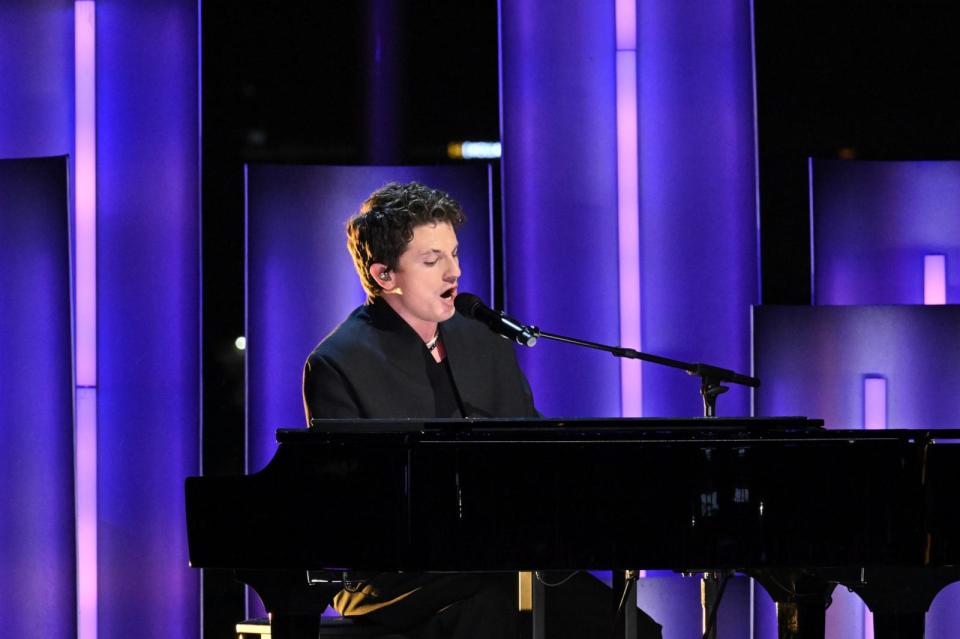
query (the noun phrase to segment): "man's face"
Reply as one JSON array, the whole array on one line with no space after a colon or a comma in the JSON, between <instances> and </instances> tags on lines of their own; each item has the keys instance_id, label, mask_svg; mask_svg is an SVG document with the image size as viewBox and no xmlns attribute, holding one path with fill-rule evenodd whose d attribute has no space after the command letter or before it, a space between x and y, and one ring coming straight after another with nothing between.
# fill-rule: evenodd
<instances>
[{"instance_id":1,"label":"man's face","mask_svg":"<svg viewBox=\"0 0 960 639\"><path fill-rule=\"evenodd\" d=\"M418 332L433 331L432 325L449 319L455 313L454 300L460 271L458 257L458 243L455 231L450 224L442 222L415 227L412 239L398 260L398 268L390 275L393 286L390 290L384 285L385 298L394 310Z\"/></svg>"}]
</instances>

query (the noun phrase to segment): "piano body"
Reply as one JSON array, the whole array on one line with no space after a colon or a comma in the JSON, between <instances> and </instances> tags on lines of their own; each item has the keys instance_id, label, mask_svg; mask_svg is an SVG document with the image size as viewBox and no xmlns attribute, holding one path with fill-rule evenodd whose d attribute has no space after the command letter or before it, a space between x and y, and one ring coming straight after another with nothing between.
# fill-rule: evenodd
<instances>
[{"instance_id":1,"label":"piano body","mask_svg":"<svg viewBox=\"0 0 960 639\"><path fill-rule=\"evenodd\" d=\"M922 637L924 614L938 589L960 578L960 522L954 496L960 477L960 430L823 430L819 422L802 418L702 419L644 419L570 420L402 420L318 423L313 429L278 430L279 449L266 468L249 476L187 478L186 497L190 562L196 568L231 568L260 594L273 618L275 636L282 639L322 610L337 586L321 592L307 584L305 571L511 571L587 569L666 569L687 572L736 570L756 577L778 603L780 637L823 637L825 605L836 583L855 589L875 613L875 638Z\"/></svg>"}]
</instances>

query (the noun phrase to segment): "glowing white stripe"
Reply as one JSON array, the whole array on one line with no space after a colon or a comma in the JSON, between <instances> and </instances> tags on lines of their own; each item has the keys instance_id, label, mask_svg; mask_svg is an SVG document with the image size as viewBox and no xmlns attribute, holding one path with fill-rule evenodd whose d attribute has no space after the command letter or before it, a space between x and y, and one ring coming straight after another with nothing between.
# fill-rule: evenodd
<instances>
[{"instance_id":1,"label":"glowing white stripe","mask_svg":"<svg viewBox=\"0 0 960 639\"><path fill-rule=\"evenodd\" d=\"M96 413L97 407L96 388L78 388L77 393L77 440L76 463L77 484L76 491L78 563L77 567L78 603L78 639L96 639L98 633L97 606L98 586L97 563L97 511L96 476L97 472L96 439Z\"/></svg>"},{"instance_id":2,"label":"glowing white stripe","mask_svg":"<svg viewBox=\"0 0 960 639\"><path fill-rule=\"evenodd\" d=\"M637 57L636 50L624 50L616 52L617 104L618 219L619 298L620 318L620 345L638 350L642 348L641 335L639 229L639 168L637 87ZM633 417L642 415L642 374L640 361L623 359L621 363L621 415Z\"/></svg>"},{"instance_id":3,"label":"glowing white stripe","mask_svg":"<svg viewBox=\"0 0 960 639\"><path fill-rule=\"evenodd\" d=\"M93 0L76 0L75 5L75 196L75 281L77 394L76 429L76 490L78 639L96 639L98 632L97 515L97 440L96 279L96 149L95 4Z\"/></svg>"},{"instance_id":4,"label":"glowing white stripe","mask_svg":"<svg viewBox=\"0 0 960 639\"><path fill-rule=\"evenodd\" d=\"M75 261L77 381L78 386L96 386L96 113L95 90L95 14L93 0L77 0L75 7L75 181L76 202L75 211Z\"/></svg>"},{"instance_id":5,"label":"glowing white stripe","mask_svg":"<svg viewBox=\"0 0 960 639\"><path fill-rule=\"evenodd\" d=\"M884 377L872 376L865 376L863 382L863 394L864 400L863 429L887 429L887 381Z\"/></svg>"},{"instance_id":6,"label":"glowing white stripe","mask_svg":"<svg viewBox=\"0 0 960 639\"><path fill-rule=\"evenodd\" d=\"M946 255L924 255L924 288L923 292L924 304L929 305L942 305L946 304Z\"/></svg>"},{"instance_id":7,"label":"glowing white stripe","mask_svg":"<svg viewBox=\"0 0 960 639\"><path fill-rule=\"evenodd\" d=\"M808 157L808 219L809 241L810 276L811 304L816 305L816 270L815 247L815 230L814 226L815 222L814 211L814 178L813 173L814 169L812 157Z\"/></svg>"},{"instance_id":8,"label":"glowing white stripe","mask_svg":"<svg viewBox=\"0 0 960 639\"><path fill-rule=\"evenodd\" d=\"M637 39L636 0L616 0L615 5L616 41L616 46L617 50L636 50L637 44Z\"/></svg>"}]
</instances>

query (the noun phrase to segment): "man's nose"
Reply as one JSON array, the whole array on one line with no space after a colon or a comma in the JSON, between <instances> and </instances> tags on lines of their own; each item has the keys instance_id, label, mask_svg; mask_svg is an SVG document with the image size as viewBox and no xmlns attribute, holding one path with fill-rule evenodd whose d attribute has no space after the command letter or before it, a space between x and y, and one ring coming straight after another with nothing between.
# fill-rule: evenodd
<instances>
[{"instance_id":1,"label":"man's nose","mask_svg":"<svg viewBox=\"0 0 960 639\"><path fill-rule=\"evenodd\" d=\"M451 265L446 274L446 278L450 280L455 280L460 277L461 273L459 262L455 257L451 261Z\"/></svg>"}]
</instances>

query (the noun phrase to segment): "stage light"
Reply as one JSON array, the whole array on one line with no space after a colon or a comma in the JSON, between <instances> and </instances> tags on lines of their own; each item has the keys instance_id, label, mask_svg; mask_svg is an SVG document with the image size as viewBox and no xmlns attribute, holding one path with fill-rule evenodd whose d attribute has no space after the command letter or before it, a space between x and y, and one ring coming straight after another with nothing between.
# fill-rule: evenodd
<instances>
[{"instance_id":1,"label":"stage light","mask_svg":"<svg viewBox=\"0 0 960 639\"><path fill-rule=\"evenodd\" d=\"M636 28L636 3L631 0L619 0L616 4L617 43L616 60L617 195L618 225L619 307L620 344L638 350L642 349L640 295L641 282L639 216L639 163ZM621 416L639 417L643 415L642 387L642 369L639 361L625 358L620 361L621 385Z\"/></svg>"},{"instance_id":2,"label":"stage light","mask_svg":"<svg viewBox=\"0 0 960 639\"><path fill-rule=\"evenodd\" d=\"M497 159L501 157L501 143L497 141L465 141L461 142L450 142L447 146L447 153L449 158L454 159Z\"/></svg>"},{"instance_id":3,"label":"stage light","mask_svg":"<svg viewBox=\"0 0 960 639\"><path fill-rule=\"evenodd\" d=\"M461 152L463 159L496 159L501 157L501 143L497 141L464 141L461 146Z\"/></svg>"},{"instance_id":4,"label":"stage light","mask_svg":"<svg viewBox=\"0 0 960 639\"><path fill-rule=\"evenodd\" d=\"M923 294L924 304L929 305L941 305L946 304L946 256L938 254L924 255L924 283Z\"/></svg>"},{"instance_id":5,"label":"stage light","mask_svg":"<svg viewBox=\"0 0 960 639\"><path fill-rule=\"evenodd\" d=\"M97 379L96 198L96 108L95 3L91 0L76 0L74 7L75 49L75 238L75 280L76 380L77 384L75 454L77 550L77 636L81 639L96 639L98 634L97 459Z\"/></svg>"},{"instance_id":6,"label":"stage light","mask_svg":"<svg viewBox=\"0 0 960 639\"><path fill-rule=\"evenodd\" d=\"M863 381L863 394L864 400L863 429L885 429L887 425L887 380L883 377L875 375L866 375Z\"/></svg>"},{"instance_id":7,"label":"stage light","mask_svg":"<svg viewBox=\"0 0 960 639\"><path fill-rule=\"evenodd\" d=\"M75 4L75 166L76 184L75 229L76 234L75 247L77 385L82 386L96 386L96 144L95 13L93 0L78 0Z\"/></svg>"}]
</instances>

